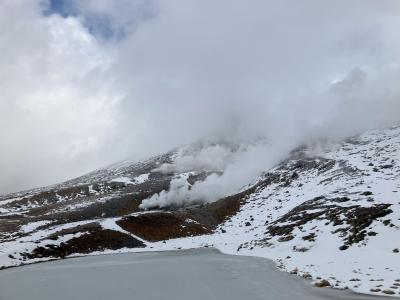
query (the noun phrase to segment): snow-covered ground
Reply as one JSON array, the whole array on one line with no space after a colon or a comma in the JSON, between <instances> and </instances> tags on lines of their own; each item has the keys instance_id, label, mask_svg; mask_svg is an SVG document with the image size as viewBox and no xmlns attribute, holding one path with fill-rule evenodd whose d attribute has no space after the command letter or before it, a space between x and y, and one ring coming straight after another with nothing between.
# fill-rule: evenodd
<instances>
[{"instance_id":1,"label":"snow-covered ground","mask_svg":"<svg viewBox=\"0 0 400 300\"><path fill-rule=\"evenodd\" d=\"M239 213L223 224L214 235L192 238L172 240L163 243L158 243L150 246L157 250L182 249L201 247L206 245L213 246L225 253L258 256L274 259L282 270L312 278L316 282L324 279L337 288L348 288L361 293L395 295L400 296L400 232L400 150L400 128L391 128L384 131L378 130L361 136L355 144L351 141L321 149L317 155L328 160L320 165L320 169L334 161L334 165L326 171L311 169L297 172L296 178L288 184L274 183L260 189L250 197ZM305 202L318 197L325 197L326 201L322 207L332 204L329 200L347 196L346 202L335 202L336 206L347 207L352 206L369 207L388 203L392 212L386 216L372 221L366 230L373 233L363 240L350 246L344 250L339 249L347 232L352 230L348 224L335 225L325 219L323 215L295 228L287 241L278 236L271 236L267 229L269 224L285 226L277 220ZM276 168L268 173L287 172L287 168L282 169ZM305 240L312 232L314 238ZM296 161L288 161L289 166Z\"/></svg>"},{"instance_id":2,"label":"snow-covered ground","mask_svg":"<svg viewBox=\"0 0 400 300\"><path fill-rule=\"evenodd\" d=\"M310 279L317 284L327 280L332 287L348 288L357 292L377 295L400 296L400 126L373 131L341 143L327 143L306 150L265 173L254 184L259 187L249 195L237 214L220 224L213 234L169 240L160 242L149 242L131 235L145 243L145 248L111 250L106 253L160 251L206 247L214 247L225 253L232 254L264 257L274 260L280 269ZM28 224L20 228L20 233L28 234L0 244L0 266L16 265L21 263L8 256L13 252L33 249L38 241L55 232L78 224L57 225L42 230L36 229L44 223L37 222ZM82 223L98 222L103 228L130 234L115 223L122 218L105 218L86 221ZM118 176L113 181L131 184L148 180L148 173L134 179ZM65 238L55 241L41 240L40 245L47 243L57 244L63 242ZM141 214L150 212L136 212Z\"/></svg>"},{"instance_id":3,"label":"snow-covered ground","mask_svg":"<svg viewBox=\"0 0 400 300\"><path fill-rule=\"evenodd\" d=\"M116 182L128 184L139 184L143 183L147 181L149 177L149 174L142 174L138 176L133 178L127 177L120 177L112 179L110 182Z\"/></svg>"}]
</instances>

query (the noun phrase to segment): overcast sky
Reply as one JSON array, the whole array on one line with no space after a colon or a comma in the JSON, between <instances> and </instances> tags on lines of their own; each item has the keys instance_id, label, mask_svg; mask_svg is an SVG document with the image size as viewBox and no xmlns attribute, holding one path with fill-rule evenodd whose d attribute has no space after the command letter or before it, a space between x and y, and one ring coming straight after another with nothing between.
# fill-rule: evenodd
<instances>
[{"instance_id":1,"label":"overcast sky","mask_svg":"<svg viewBox=\"0 0 400 300\"><path fill-rule=\"evenodd\" d=\"M148 0L0 0L0 193L14 191L59 182L127 157L137 159L200 139L250 140L260 136L276 141L283 139L301 141L322 136L342 136L400 118L400 30L400 2L396 0L345 0L331 1L309 0L248 0L170 0L166 1Z\"/></svg>"}]
</instances>

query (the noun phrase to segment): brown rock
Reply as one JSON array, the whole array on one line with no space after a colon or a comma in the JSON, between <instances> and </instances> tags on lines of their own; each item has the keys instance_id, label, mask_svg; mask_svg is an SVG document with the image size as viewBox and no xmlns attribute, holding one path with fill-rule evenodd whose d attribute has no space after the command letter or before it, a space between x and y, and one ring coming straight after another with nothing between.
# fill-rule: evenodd
<instances>
[{"instance_id":1,"label":"brown rock","mask_svg":"<svg viewBox=\"0 0 400 300\"><path fill-rule=\"evenodd\" d=\"M388 295L392 295L396 293L395 292L391 290L387 289L388 290L384 290L381 292Z\"/></svg>"},{"instance_id":2,"label":"brown rock","mask_svg":"<svg viewBox=\"0 0 400 300\"><path fill-rule=\"evenodd\" d=\"M332 285L328 282L330 281L325 280L321 280L321 281L315 283L315 286L322 288L323 287L329 287Z\"/></svg>"},{"instance_id":3,"label":"brown rock","mask_svg":"<svg viewBox=\"0 0 400 300\"><path fill-rule=\"evenodd\" d=\"M291 240L295 238L291 235L286 235L288 236L283 236L278 239L279 242L286 242Z\"/></svg>"},{"instance_id":4,"label":"brown rock","mask_svg":"<svg viewBox=\"0 0 400 300\"><path fill-rule=\"evenodd\" d=\"M296 275L298 274L298 269L296 268L292 270L292 272L291 270L289 274Z\"/></svg>"}]
</instances>

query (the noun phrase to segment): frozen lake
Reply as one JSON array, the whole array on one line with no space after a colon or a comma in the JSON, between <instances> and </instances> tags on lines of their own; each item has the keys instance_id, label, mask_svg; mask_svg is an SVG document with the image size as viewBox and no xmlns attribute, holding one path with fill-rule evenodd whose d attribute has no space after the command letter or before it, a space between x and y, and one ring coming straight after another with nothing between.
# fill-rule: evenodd
<instances>
[{"instance_id":1,"label":"frozen lake","mask_svg":"<svg viewBox=\"0 0 400 300\"><path fill-rule=\"evenodd\" d=\"M4 270L0 271L0 300L70 300L74 299L93 300L141 299L146 300L158 299L173 300L209 300L213 299L246 300L258 299L275 300L366 299L377 299L377 297L369 297L336 290L315 288L306 281L279 271L275 267L273 263L265 259L259 258L224 255L212 249L175 252L137 253L93 256L55 261Z\"/></svg>"}]
</instances>

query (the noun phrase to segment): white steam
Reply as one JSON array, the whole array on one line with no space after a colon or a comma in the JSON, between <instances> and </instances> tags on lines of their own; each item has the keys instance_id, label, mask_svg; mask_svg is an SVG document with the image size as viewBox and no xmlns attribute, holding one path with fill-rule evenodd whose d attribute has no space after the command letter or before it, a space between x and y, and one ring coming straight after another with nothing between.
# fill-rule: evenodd
<instances>
[{"instance_id":1,"label":"white steam","mask_svg":"<svg viewBox=\"0 0 400 300\"><path fill-rule=\"evenodd\" d=\"M200 142L186 148L180 149L180 151L174 159L173 163L167 163L154 170L164 173L168 173L172 172L177 173L183 173L195 170L207 170L216 172L225 170L226 166L234 161L234 152L239 151L244 151L244 149L234 149L227 146L229 145L212 144Z\"/></svg>"},{"instance_id":2,"label":"white steam","mask_svg":"<svg viewBox=\"0 0 400 300\"><path fill-rule=\"evenodd\" d=\"M160 193L156 194L149 198L144 200L140 206L140 208L144 209L153 208L157 207L162 208L174 206L181 206L188 205L195 202L191 197L190 189L190 185L187 180L189 174L185 174L183 175L179 175L178 177L171 180L169 190L167 191L161 191Z\"/></svg>"},{"instance_id":3,"label":"white steam","mask_svg":"<svg viewBox=\"0 0 400 300\"><path fill-rule=\"evenodd\" d=\"M264 141L259 141L255 144L247 145L243 144L238 148L233 151L221 151L222 156L215 159L219 164L219 168L216 170L213 164L207 165L201 160L204 154L210 152L214 154L215 146L206 147L194 155L178 156L172 164L165 164L155 171L165 170L177 172L188 172L176 176L171 182L169 189L144 200L139 208L146 209L158 207L161 208L175 206L183 206L193 204L212 202L217 200L222 197L238 192L243 186L249 184L260 173L273 166L286 157L287 153L298 143L294 140L292 142L284 141L271 144ZM187 179L191 172L199 170L207 171L220 171L223 173L213 173L207 177L204 181L198 181L191 186ZM218 148L225 148L218 146Z\"/></svg>"}]
</instances>

